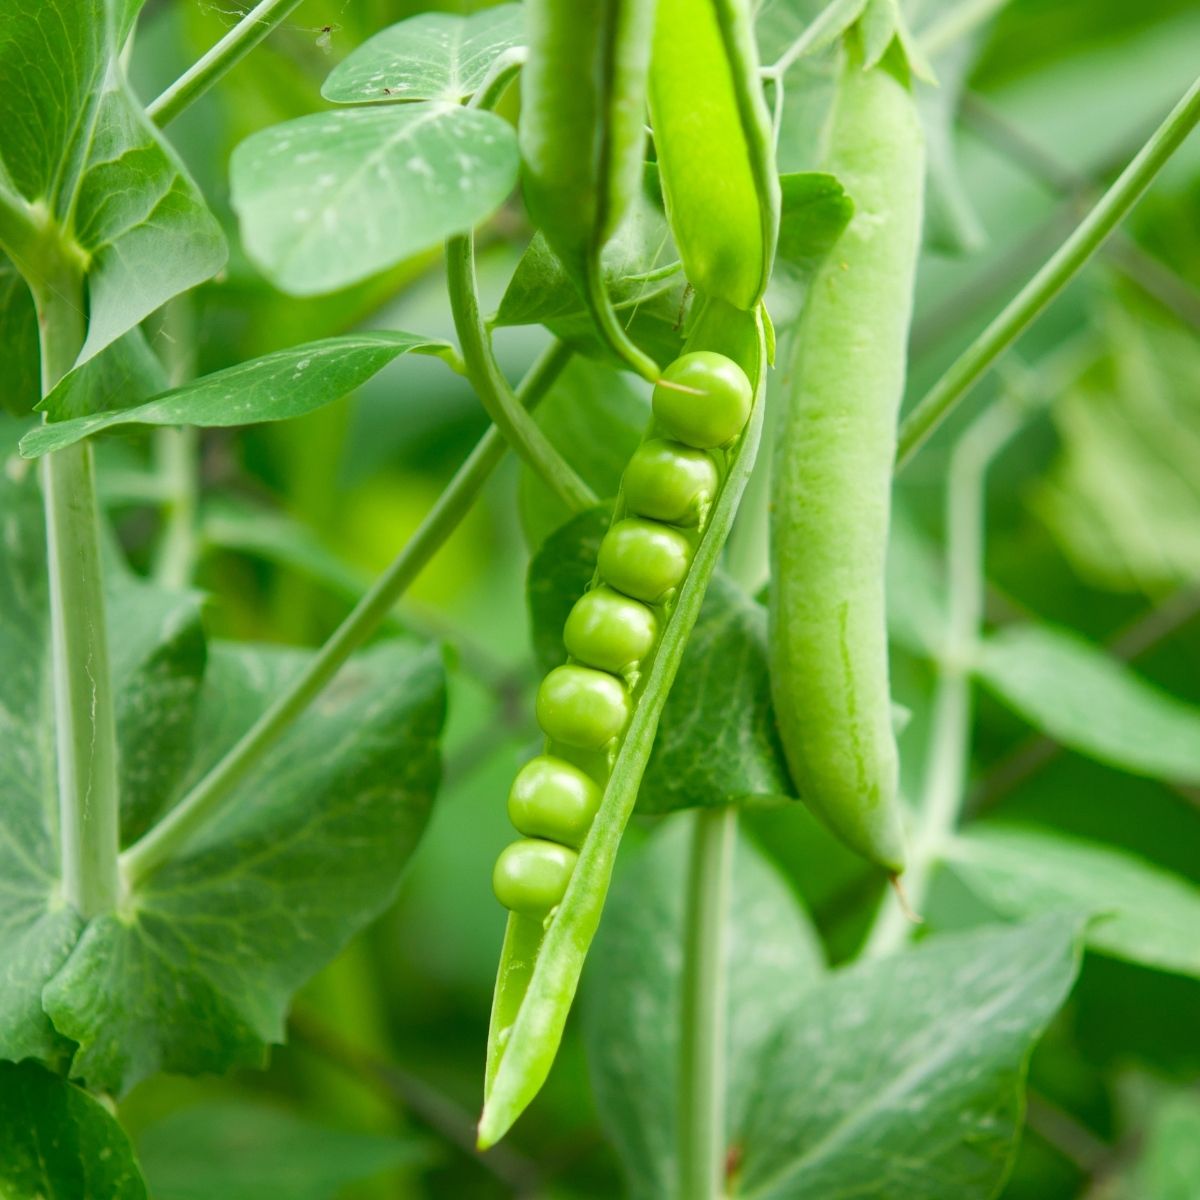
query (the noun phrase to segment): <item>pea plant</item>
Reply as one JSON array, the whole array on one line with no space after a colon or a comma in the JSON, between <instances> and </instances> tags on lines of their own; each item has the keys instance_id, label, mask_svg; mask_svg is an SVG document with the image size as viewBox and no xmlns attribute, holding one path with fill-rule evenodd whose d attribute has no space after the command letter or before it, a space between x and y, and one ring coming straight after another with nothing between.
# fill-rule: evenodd
<instances>
[{"instance_id":1,"label":"pea plant","mask_svg":"<svg viewBox=\"0 0 1200 1200\"><path fill-rule=\"evenodd\" d=\"M1138 137L1090 175L1058 161L978 91L1047 10L1000 0L526 0L461 12L264 0L252 9L149 0L13 0L0 32L0 349L5 367L0 434L0 1195L15 1200L493 1196L719 1200L984 1200L993 1196L1181 1200L1197 1188L1200 966L1200 705L1186 627L1199 608L1196 230L1158 189L1195 190L1200 83L1174 46L1199 33L1193 10L1098 15L1163 50L1140 74ZM987 242L1032 179L1066 206L1021 252ZM1078 121L1127 78L1109 64L1063 111ZM1155 195L1166 241L1122 225L1168 163Z\"/></svg>"}]
</instances>

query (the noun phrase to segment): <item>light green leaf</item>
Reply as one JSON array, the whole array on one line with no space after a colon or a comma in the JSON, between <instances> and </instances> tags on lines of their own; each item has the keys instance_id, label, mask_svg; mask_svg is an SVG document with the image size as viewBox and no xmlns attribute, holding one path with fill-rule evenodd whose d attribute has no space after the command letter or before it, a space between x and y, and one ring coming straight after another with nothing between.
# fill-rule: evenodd
<instances>
[{"instance_id":1,"label":"light green leaf","mask_svg":"<svg viewBox=\"0 0 1200 1200\"><path fill-rule=\"evenodd\" d=\"M537 410L535 419L557 449L599 498L610 499L616 495L622 471L640 440L650 413L644 386L629 374L574 356ZM523 530L528 544L535 548L573 515L562 500L532 470L521 469L518 500Z\"/></svg>"},{"instance_id":2,"label":"light green leaf","mask_svg":"<svg viewBox=\"0 0 1200 1200\"><path fill-rule=\"evenodd\" d=\"M983 928L966 934L933 938L916 949L842 970L804 995L802 1006L784 1017L776 1040L765 1047L754 1096L745 1121L732 1132L743 1165L735 1193L743 1200L793 1200L797 1197L854 1196L860 1200L992 1200L1010 1169L1022 1118L1022 1083L1032 1047L1067 995L1078 969L1077 920L1055 916L1017 927Z\"/></svg>"},{"instance_id":3,"label":"light green leaf","mask_svg":"<svg viewBox=\"0 0 1200 1200\"><path fill-rule=\"evenodd\" d=\"M221 1071L239 1063L261 1063L268 1043L283 1041L285 1015L292 993L393 899L404 863L423 829L440 775L438 740L444 714L444 678L437 648L416 652L396 642L381 645L349 663L317 704L300 717L193 843L146 882L124 914L93 919L64 967L46 987L42 1000L57 1029L80 1044L71 1071L94 1087L120 1092L159 1068L175 1072ZM193 778L238 736L299 669L304 655L224 644L212 648L194 739L203 758L193 764Z\"/></svg>"},{"instance_id":4,"label":"light green leaf","mask_svg":"<svg viewBox=\"0 0 1200 1200\"><path fill-rule=\"evenodd\" d=\"M40 396L40 356L37 317L32 297L22 277L9 259L0 252L0 379L4 380L0 394L0 408L15 416L21 416L31 411Z\"/></svg>"},{"instance_id":5,"label":"light green leaf","mask_svg":"<svg viewBox=\"0 0 1200 1200\"><path fill-rule=\"evenodd\" d=\"M996 826L983 823L956 837L944 850L952 869L986 902L1005 915L1022 917L1044 912L1061 911L1102 917L1087 927L1087 944L1102 953L1163 970L1200 977L1200 888L1160 866L1138 858L1124 850L1076 839L1047 829Z\"/></svg>"},{"instance_id":6,"label":"light green leaf","mask_svg":"<svg viewBox=\"0 0 1200 1200\"><path fill-rule=\"evenodd\" d=\"M0 1062L0 1195L9 1200L146 1200L147 1192L129 1141L116 1121L97 1099L33 1062L18 1064Z\"/></svg>"},{"instance_id":7,"label":"light green leaf","mask_svg":"<svg viewBox=\"0 0 1200 1200\"><path fill-rule=\"evenodd\" d=\"M178 1111L148 1127L138 1140L139 1156L156 1200L259 1200L270 1195L285 1200L337 1200L351 1184L369 1179L388 1168L421 1162L426 1156L425 1147L413 1139L331 1129L265 1104L244 1102L209 1103Z\"/></svg>"},{"instance_id":8,"label":"light green leaf","mask_svg":"<svg viewBox=\"0 0 1200 1200\"><path fill-rule=\"evenodd\" d=\"M1197 1179L1200 1179L1200 1099L1195 1094L1181 1093L1162 1102L1157 1108L1147 1130L1139 1161L1133 1173L1133 1185L1128 1194L1128 1200L1194 1200Z\"/></svg>"},{"instance_id":9,"label":"light green leaf","mask_svg":"<svg viewBox=\"0 0 1200 1200\"><path fill-rule=\"evenodd\" d=\"M474 95L501 54L523 43L524 34L522 10L519 4L502 4L466 16L439 12L422 13L391 26L364 42L333 69L322 87L323 98L338 103L370 103L430 100L458 103Z\"/></svg>"},{"instance_id":10,"label":"light green leaf","mask_svg":"<svg viewBox=\"0 0 1200 1200\"><path fill-rule=\"evenodd\" d=\"M232 426L287 419L307 413L350 392L400 355L410 352L447 356L451 348L443 341L408 333L378 331L330 338L276 352L200 378L134 407L56 422L31 431L21 442L22 455L33 458L73 443L105 429L123 425L163 425ZM43 403L52 416L65 409L75 398L74 376L68 376Z\"/></svg>"},{"instance_id":11,"label":"light green leaf","mask_svg":"<svg viewBox=\"0 0 1200 1200\"><path fill-rule=\"evenodd\" d=\"M293 295L310 295L330 291L367 277L476 225L497 209L516 183L518 164L515 132L495 114L442 103L418 103L399 107L339 111L306 116L252 135L235 149L231 165L232 202L239 217L247 252L275 284Z\"/></svg>"},{"instance_id":12,"label":"light green leaf","mask_svg":"<svg viewBox=\"0 0 1200 1200\"><path fill-rule=\"evenodd\" d=\"M584 1038L600 1116L619 1153L634 1200L674 1199L677 1088L684 895L688 867L690 822L677 818L655 835L615 884L586 974L583 995ZM784 881L745 837L740 837L734 862L728 965L730 1022L728 1110L731 1129L739 1128L759 1086L765 1046L780 1023L804 1011L806 993L823 976L822 952L814 931Z\"/></svg>"},{"instance_id":13,"label":"light green leaf","mask_svg":"<svg viewBox=\"0 0 1200 1200\"><path fill-rule=\"evenodd\" d=\"M1041 731L1072 750L1131 773L1183 783L1200 783L1200 708L1185 703L1140 678L1134 671L1072 632L1047 626L1014 624L988 637L980 648L976 669L981 679L995 695Z\"/></svg>"}]
</instances>

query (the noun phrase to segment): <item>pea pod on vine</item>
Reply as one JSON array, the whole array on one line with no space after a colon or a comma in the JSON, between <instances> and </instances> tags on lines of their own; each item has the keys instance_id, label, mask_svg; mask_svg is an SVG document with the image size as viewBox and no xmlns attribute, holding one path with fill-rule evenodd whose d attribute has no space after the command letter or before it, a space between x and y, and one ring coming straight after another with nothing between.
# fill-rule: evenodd
<instances>
[{"instance_id":1,"label":"pea pod on vine","mask_svg":"<svg viewBox=\"0 0 1200 1200\"><path fill-rule=\"evenodd\" d=\"M799 793L845 842L895 875L905 867L905 843L898 789L898 763L890 705L883 583L898 410L903 390L907 335L922 217L923 145L901 42L895 39L877 64L866 66L861 30L849 31L829 129L827 170L837 176L856 203L850 223L813 282L797 333L791 376L793 383L775 462L772 535L771 684L784 746Z\"/></svg>"},{"instance_id":2,"label":"pea pod on vine","mask_svg":"<svg viewBox=\"0 0 1200 1200\"><path fill-rule=\"evenodd\" d=\"M650 380L658 376L657 364L628 338L606 291L601 268L601 251L622 221L641 186L645 143L646 83L655 0L581 0L569 5L557 0L527 0L526 9L530 54L523 76L519 134L524 170L524 193L531 216L575 282L605 342L632 367Z\"/></svg>"},{"instance_id":3,"label":"pea pod on vine","mask_svg":"<svg viewBox=\"0 0 1200 1200\"><path fill-rule=\"evenodd\" d=\"M632 813L660 714L754 461L761 428L767 349L765 313L740 311L710 298L695 322L685 354L668 367L654 395L654 418L624 477L610 529L601 544L594 581L567 618L563 639L571 659L548 674L537 693L537 717L547 739L545 751L520 770L509 797L509 815L523 837L501 853L494 875L495 893L510 911L493 1007L479 1138L482 1147L499 1140L539 1090L554 1059L589 944L598 925L622 833Z\"/></svg>"}]
</instances>

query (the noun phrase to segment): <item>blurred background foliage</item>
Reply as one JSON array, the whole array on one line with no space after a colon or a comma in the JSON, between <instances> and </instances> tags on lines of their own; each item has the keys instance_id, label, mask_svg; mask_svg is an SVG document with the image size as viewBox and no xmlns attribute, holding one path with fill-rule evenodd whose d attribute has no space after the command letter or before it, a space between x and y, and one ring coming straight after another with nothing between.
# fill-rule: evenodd
<instances>
[{"instance_id":1,"label":"blurred background foliage","mask_svg":"<svg viewBox=\"0 0 1200 1200\"><path fill-rule=\"evenodd\" d=\"M208 1080L152 1079L121 1103L160 1199L243 1194L185 1169L190 1146L211 1162L258 1161L258 1195L382 1197L615 1197L621 1184L594 1113L576 1019L548 1087L507 1144L480 1161L469 1151L502 915L490 892L491 861L509 835L502 801L513 769L535 738L524 576L531 548L558 523L546 497L509 462L406 599L402 620L447 640L453 664L446 784L397 905L308 987L297 1006L291 1045L276 1052L266 1073ZM941 488L952 438L999 387L1018 387L1048 403L1004 452L991 476L987 554L990 617L1029 614L1079 630L1179 697L1200 699L1200 140L1191 139L1120 233L906 473L898 489L903 521L935 544L941 537ZM1193 0L1014 0L943 69L944 180L932 208L912 339L910 399L918 397L1057 244L1190 82L1200 44L1200 10ZM315 645L332 630L364 583L391 559L487 423L468 386L432 359L398 361L353 395L295 422L203 434L198 574L213 634ZM1200 984L1089 955L1078 987L1033 1059L1027 1135L1005 1197L1182 1199L1200 1194ZM318 88L335 61L376 31L430 5L388 0L306 0L284 26L171 128L170 135L226 227L233 251L227 271L175 307L154 342L178 374L206 373L271 350L363 326L453 336L436 252L333 295L297 300L269 286L242 254L227 192L230 151L252 131L325 107ZM1121 845L1200 883L1200 796L1127 775L1053 747L984 695L975 726L970 807ZM854 952L882 885L795 805L749 813L743 827L777 861L816 919L835 961ZM241 0L148 0L134 50L133 75L143 99L153 96L243 14ZM134 562L148 562L157 525L147 486L153 464L178 451L171 432L101 442L103 492ZM494 307L529 236L518 197L481 233L480 282ZM915 714L902 742L907 772L919 770L930 681L925 663L896 650L896 697ZM603 393L633 423L645 398L637 385L592 362L576 360L556 394ZM800 102L784 118L783 167L812 165L814 101ZM972 922L975 900L948 874L938 880L929 916L938 929ZM515 379L545 341L535 327L498 330L500 361ZM312 1162L291 1184L267 1166ZM918 28L952 6L926 3Z\"/></svg>"}]
</instances>

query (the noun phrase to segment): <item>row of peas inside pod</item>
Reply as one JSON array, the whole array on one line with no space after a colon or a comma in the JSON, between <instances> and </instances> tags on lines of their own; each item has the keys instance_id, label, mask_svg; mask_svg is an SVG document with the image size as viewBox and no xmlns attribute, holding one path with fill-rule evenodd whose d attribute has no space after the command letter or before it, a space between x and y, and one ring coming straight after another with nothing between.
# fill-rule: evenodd
<instances>
[{"instance_id":1,"label":"row of peas inside pod","mask_svg":"<svg viewBox=\"0 0 1200 1200\"><path fill-rule=\"evenodd\" d=\"M510 844L498 857L493 876L494 893L507 909L531 917L547 916L563 898L581 847L595 816L622 735L639 697L639 686L700 538L727 468L728 448L741 435L752 409L752 385L739 365L721 354L702 350L681 356L666 369L654 388L652 428L625 468L615 520L601 543L594 582L569 613L562 636L570 661L547 674L537 693L536 716L547 740L544 753L532 759L517 774L508 799L509 817L523 838Z\"/></svg>"}]
</instances>

